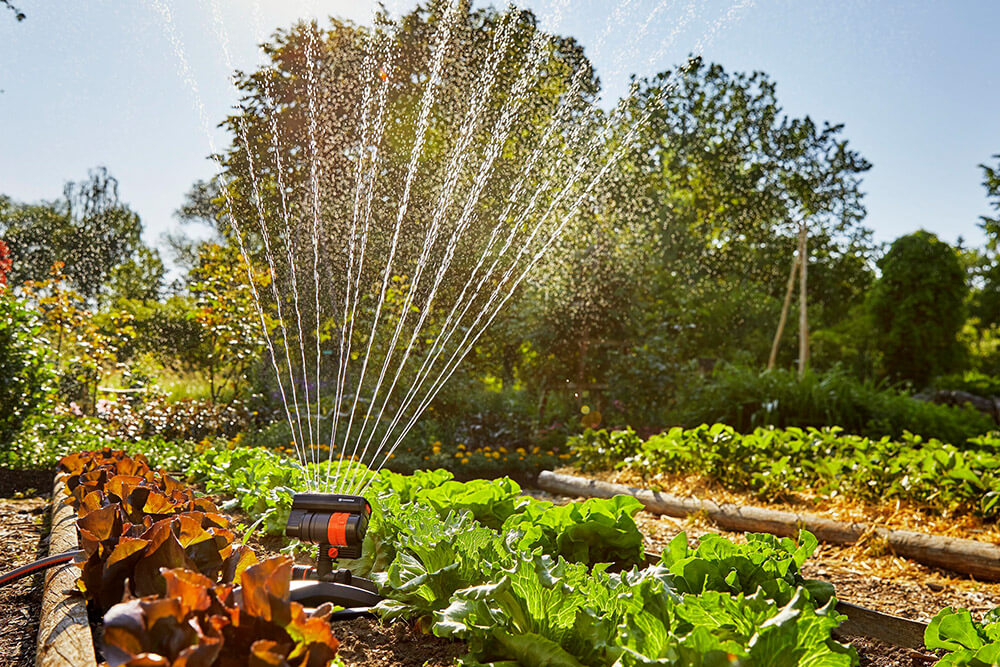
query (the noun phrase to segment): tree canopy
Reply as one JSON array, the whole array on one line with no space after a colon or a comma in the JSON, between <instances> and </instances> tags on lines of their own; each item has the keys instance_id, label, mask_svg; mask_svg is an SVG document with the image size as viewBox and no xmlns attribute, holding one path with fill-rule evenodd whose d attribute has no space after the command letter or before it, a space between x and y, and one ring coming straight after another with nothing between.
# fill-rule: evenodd
<instances>
[{"instance_id":1,"label":"tree canopy","mask_svg":"<svg viewBox=\"0 0 1000 667\"><path fill-rule=\"evenodd\" d=\"M963 353L957 334L964 324L966 315L965 302L968 291L964 272L955 249L932 234L922 230L897 239L879 262L881 274L871 293L871 307L887 372L892 377L910 381L919 387L925 386L933 376L954 371L959 367Z\"/></svg>"},{"instance_id":2,"label":"tree canopy","mask_svg":"<svg viewBox=\"0 0 1000 667\"><path fill-rule=\"evenodd\" d=\"M63 273L74 289L87 299L96 299L103 290L122 289L130 296L141 294L151 297L159 292L164 270L157 252L146 247L141 238L142 224L138 215L119 198L118 182L103 166L91 171L85 181L67 183L60 200L30 204L14 202L8 197L0 196L0 232L10 249L12 264L11 280L15 283L45 279L56 262L64 263ZM139 285L127 276L137 274L143 283Z\"/></svg>"}]
</instances>

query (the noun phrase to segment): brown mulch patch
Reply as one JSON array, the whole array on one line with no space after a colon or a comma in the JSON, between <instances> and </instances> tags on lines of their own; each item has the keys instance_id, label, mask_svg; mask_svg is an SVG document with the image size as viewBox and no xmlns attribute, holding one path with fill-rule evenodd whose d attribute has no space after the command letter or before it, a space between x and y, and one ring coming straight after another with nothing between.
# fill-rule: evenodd
<instances>
[{"instance_id":1,"label":"brown mulch patch","mask_svg":"<svg viewBox=\"0 0 1000 667\"><path fill-rule=\"evenodd\" d=\"M786 491L762 497L747 491L728 489L718 480L696 474L655 474L643 475L631 469L583 473L573 468L562 468L559 472L668 493L682 497L708 498L716 502L765 507L769 509L818 515L828 519L850 523L863 523L893 529L907 530L1000 544L1000 525L995 521L983 518L958 506L948 513L916 502L893 499L882 502L874 502L830 492L816 490Z\"/></svg>"},{"instance_id":2,"label":"brown mulch patch","mask_svg":"<svg viewBox=\"0 0 1000 667\"><path fill-rule=\"evenodd\" d=\"M857 649L860 659L860 667L925 667L933 662L913 650L897 647L875 640L864 637L844 637L842 641L849 643Z\"/></svg>"},{"instance_id":3,"label":"brown mulch patch","mask_svg":"<svg viewBox=\"0 0 1000 667\"><path fill-rule=\"evenodd\" d=\"M7 572L44 556L47 546L44 538L48 532L48 496L51 490L53 476L51 470L39 475L36 471L17 471L0 469L0 572ZM34 665L37 629L39 624L42 595L42 575L38 574L0 587L0 667L29 667ZM42 492L43 496L33 495L32 489ZM22 499L14 495L28 495Z\"/></svg>"}]
</instances>

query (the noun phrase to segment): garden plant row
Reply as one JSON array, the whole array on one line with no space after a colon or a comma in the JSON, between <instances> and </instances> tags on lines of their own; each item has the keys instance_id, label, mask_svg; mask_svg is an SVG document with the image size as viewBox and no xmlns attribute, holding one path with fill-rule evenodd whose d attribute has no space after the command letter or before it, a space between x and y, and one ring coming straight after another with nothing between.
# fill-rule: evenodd
<instances>
[{"instance_id":1,"label":"garden plant row","mask_svg":"<svg viewBox=\"0 0 1000 667\"><path fill-rule=\"evenodd\" d=\"M756 534L740 546L714 534L703 539L696 549L689 549L686 536L681 533L656 565L639 569L644 560L642 537L632 518L641 506L633 498L592 499L560 506L522 496L520 487L509 479L457 482L444 470L422 471L408 476L382 471L375 475L352 463L348 476L371 481L367 495L374 508L362 558L352 564L356 573L372 576L387 598L375 609L384 620L405 619L440 637L464 640L469 649L465 665L579 665L857 664L857 652L830 637L843 618L837 614L831 585L802 578L799 568L816 546L815 538L804 532L797 541ZM272 450L236 448L204 452L191 471L211 490L226 493L250 515L267 515L263 529L280 533L294 491L306 489L306 481L326 474L327 464L297 468Z\"/></svg>"},{"instance_id":2,"label":"garden plant row","mask_svg":"<svg viewBox=\"0 0 1000 667\"><path fill-rule=\"evenodd\" d=\"M229 520L206 498L197 496L191 488L161 471L154 471L142 455L128 456L124 452L107 450L73 454L60 460L59 469L66 474L67 501L76 509L80 541L85 557L77 585L84 596L104 613L103 636L104 657L112 667L123 664L146 667L184 665L188 667L252 665L324 666L335 658L338 645L328 621L329 607L307 614L302 606L289 600L292 560L284 555L259 562L251 549L235 543Z\"/></svg>"},{"instance_id":3,"label":"garden plant row","mask_svg":"<svg viewBox=\"0 0 1000 667\"><path fill-rule=\"evenodd\" d=\"M796 541L752 534L743 545L709 534L692 550L685 535L678 535L656 565L643 568L642 538L632 518L640 506L632 498L595 499L558 506L524 497L512 480L456 482L446 470L424 471L408 476L382 471L375 475L354 463L340 471L372 482L366 494L374 509L362 559L350 563L357 573L373 576L386 598L376 609L384 620L406 619L425 632L467 642L466 665L519 665L854 665L858 655L830 635L840 622L831 585L802 578L800 568L817 544L806 531ZM328 608L310 614L288 599L291 561L283 556L258 563L249 548L234 543L229 520L210 502L161 471L153 471L143 457L107 451L74 455L63 460L87 558L80 579L81 590L105 610L105 656L112 665L318 665L336 661L336 625L327 621ZM300 467L275 452L257 447L203 451L190 470L208 489L227 493L268 532L281 533L293 494L327 473L328 465ZM979 626L966 611L945 609L928 629L928 647L949 649L951 664L992 664L974 661L1000 649L992 615Z\"/></svg>"},{"instance_id":4,"label":"garden plant row","mask_svg":"<svg viewBox=\"0 0 1000 667\"><path fill-rule=\"evenodd\" d=\"M1000 511L1000 439L995 433L973 438L959 446L906 433L898 440L848 435L839 428L759 428L745 435L722 423L689 429L677 427L644 440L631 430L588 430L570 440L578 465L585 470L627 469L641 475L696 473L710 478L730 489L750 491L762 497L774 497L790 491L812 491L822 494L834 492L872 501L899 499L913 501L934 510L949 512L972 512L994 518Z\"/></svg>"}]
</instances>

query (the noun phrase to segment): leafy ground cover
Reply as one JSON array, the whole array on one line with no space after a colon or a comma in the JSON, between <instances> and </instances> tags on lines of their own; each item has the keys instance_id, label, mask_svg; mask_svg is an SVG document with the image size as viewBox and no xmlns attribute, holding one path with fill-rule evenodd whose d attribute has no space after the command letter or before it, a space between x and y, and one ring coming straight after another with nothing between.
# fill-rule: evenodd
<instances>
[{"instance_id":1,"label":"leafy ground cover","mask_svg":"<svg viewBox=\"0 0 1000 667\"><path fill-rule=\"evenodd\" d=\"M1000 663L1000 608L994 609L986 614L981 622L975 621L968 610L946 607L937 614L925 630L925 643L930 648L947 651L945 657L937 663L940 667L952 666L987 667Z\"/></svg>"},{"instance_id":2,"label":"leafy ground cover","mask_svg":"<svg viewBox=\"0 0 1000 667\"><path fill-rule=\"evenodd\" d=\"M707 534L690 546L686 535L671 534L656 565L640 569L629 564L642 560L642 536L633 520L636 508L631 498L554 504L520 496L521 489L511 480L458 482L441 469L406 476L384 471L374 476L360 467L356 471L372 482L367 494L376 508L364 555L354 566L378 580L387 599L378 609L384 621L400 618L469 652L460 661L467 665L803 664L856 665L856 652L830 636L839 623L830 587L805 576L816 541L804 532L797 541L761 535L738 538ZM264 507L272 514L257 529L281 531L285 504L315 470L296 468L277 453L256 447L205 451L197 457L191 474L219 491L228 482L235 506ZM248 614L223 603L202 610L192 596L194 590L212 590L208 597L227 597L225 566L210 587L217 561L203 536L198 560L186 552L191 546L178 539L193 571L207 566L209 574L162 574L162 591L181 601L171 605L172 619L199 627ZM144 606L134 601L109 622L123 624L124 642L150 642L148 616L163 610L146 596ZM150 472L151 478L114 481L104 495L125 501L120 512L135 512L146 486L162 477ZM99 556L104 577L116 548L136 543L123 534L118 545ZM208 509L182 491L175 510ZM86 500L96 489L83 493L101 478L99 474L74 487ZM158 519L154 512L142 525L177 519L172 514ZM266 577L272 586L285 575L276 568ZM603 541L611 546L600 551L579 546ZM211 526L216 538L234 527ZM141 508L166 510L147 498ZM115 559L113 566L133 567L126 559ZM269 483L288 493L267 494ZM203 631L197 647L213 638ZM203 534L192 526L181 534Z\"/></svg>"},{"instance_id":3,"label":"leafy ground cover","mask_svg":"<svg viewBox=\"0 0 1000 667\"><path fill-rule=\"evenodd\" d=\"M817 543L805 532L797 542L760 535L739 546L721 537L705 538L696 549L689 550L682 535L653 567L637 568L643 557L642 538L632 518L640 506L632 499L591 500L560 506L526 497L512 480L456 482L447 471L436 470L405 476L383 470L372 477L367 495L374 507L364 552L353 568L376 579L387 598L377 609L384 620L405 619L436 636L464 640L469 650L463 664L544 665L747 664L796 664L814 659L832 665L857 663L856 652L830 638L840 621L830 587L805 580L799 569ZM304 490L307 476L326 473L311 466L297 469L278 453L257 447L205 451L190 471L210 490L229 494L249 515L267 516L260 528L280 533L295 490ZM356 468L360 479L372 473Z\"/></svg>"},{"instance_id":4,"label":"leafy ground cover","mask_svg":"<svg viewBox=\"0 0 1000 667\"><path fill-rule=\"evenodd\" d=\"M692 473L703 475L725 487L749 491L760 497L776 497L807 488L819 494L842 495L883 502L897 499L916 502L929 509L951 513L975 513L994 518L1000 510L1000 438L990 435L972 438L961 447L907 433L899 440L848 435L838 428L777 429L761 428L745 435L728 426L719 424L691 429L674 428L644 440L629 429L621 431L587 431L570 441L584 470L623 468L646 477L660 473Z\"/></svg>"},{"instance_id":5,"label":"leafy ground cover","mask_svg":"<svg viewBox=\"0 0 1000 667\"><path fill-rule=\"evenodd\" d=\"M800 378L794 370L778 369L762 371L757 368L722 363L711 375L693 375L678 392L666 423L695 427L701 424L726 423L744 434L760 427L801 428L839 425L849 432L877 439L887 436L898 439L909 433L959 444L996 428L996 423L970 406L952 407L917 400L905 390L881 382L859 379L838 366L824 372L809 370Z\"/></svg>"}]
</instances>

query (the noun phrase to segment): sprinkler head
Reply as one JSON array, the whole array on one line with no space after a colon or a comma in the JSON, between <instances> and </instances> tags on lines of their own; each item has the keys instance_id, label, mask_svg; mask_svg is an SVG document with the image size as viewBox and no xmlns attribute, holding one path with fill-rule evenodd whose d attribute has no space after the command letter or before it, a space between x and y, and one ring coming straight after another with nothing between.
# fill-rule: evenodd
<instances>
[{"instance_id":1,"label":"sprinkler head","mask_svg":"<svg viewBox=\"0 0 1000 667\"><path fill-rule=\"evenodd\" d=\"M321 571L329 563L339 558L350 559L360 558L362 551L362 544L368 525L371 509L370 503L361 496L323 493L299 493L294 496L291 510L286 526L286 536L320 545L319 558Z\"/></svg>"}]
</instances>

